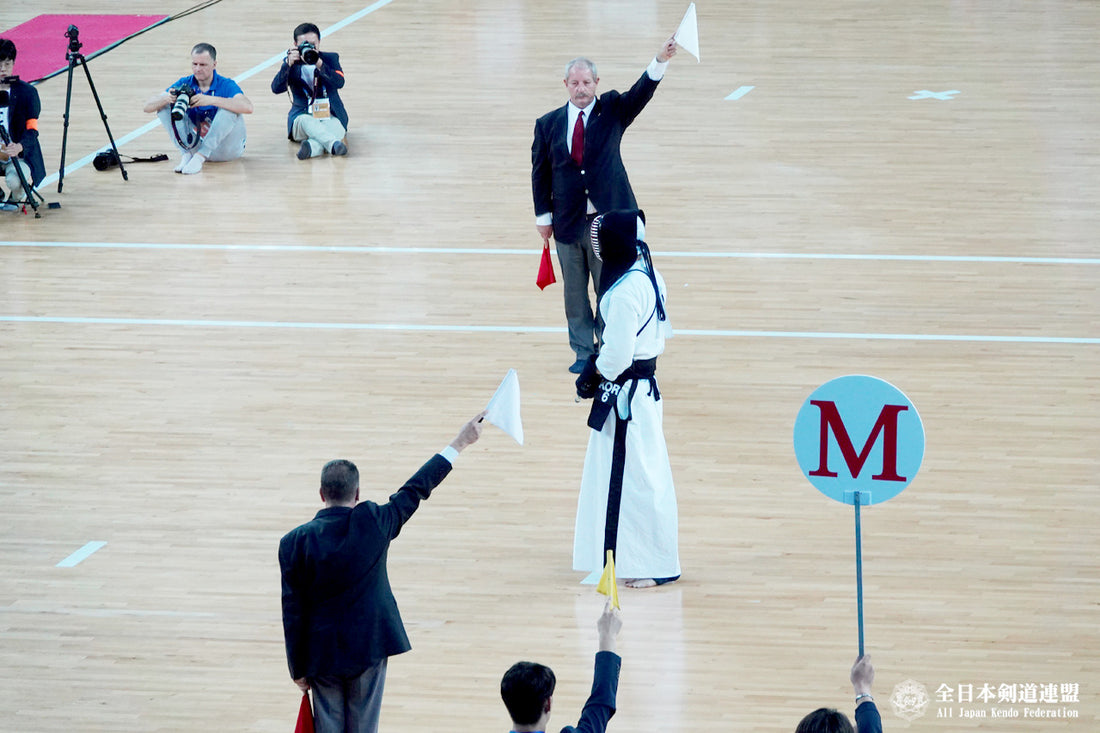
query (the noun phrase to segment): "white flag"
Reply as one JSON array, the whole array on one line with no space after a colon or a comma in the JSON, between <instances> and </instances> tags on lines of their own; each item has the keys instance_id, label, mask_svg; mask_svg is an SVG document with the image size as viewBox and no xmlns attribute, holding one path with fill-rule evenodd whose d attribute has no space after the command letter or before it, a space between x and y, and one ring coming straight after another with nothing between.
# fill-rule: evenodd
<instances>
[{"instance_id":1,"label":"white flag","mask_svg":"<svg viewBox=\"0 0 1100 733\"><path fill-rule=\"evenodd\" d=\"M519 445L523 445L524 439L520 411L520 391L516 369L510 369L492 397L487 407L485 419L505 432L515 439Z\"/></svg>"},{"instance_id":2,"label":"white flag","mask_svg":"<svg viewBox=\"0 0 1100 733\"><path fill-rule=\"evenodd\" d=\"M695 4L691 2L677 30L674 35L676 42L700 61L697 18Z\"/></svg>"}]
</instances>

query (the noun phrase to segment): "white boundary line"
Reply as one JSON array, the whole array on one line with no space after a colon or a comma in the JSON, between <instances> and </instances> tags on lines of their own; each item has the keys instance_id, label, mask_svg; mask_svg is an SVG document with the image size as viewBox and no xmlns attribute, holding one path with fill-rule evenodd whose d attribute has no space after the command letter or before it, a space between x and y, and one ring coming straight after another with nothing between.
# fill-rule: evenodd
<instances>
[{"instance_id":1,"label":"white boundary line","mask_svg":"<svg viewBox=\"0 0 1100 733\"><path fill-rule=\"evenodd\" d=\"M17 608L0 607L0 614L16 614L37 615L41 614L81 616L90 617L157 617L180 618L213 618L220 614L209 612L192 612L168 610L149 610L126 608L87 608L39 606L30 606L22 604Z\"/></svg>"},{"instance_id":2,"label":"white boundary line","mask_svg":"<svg viewBox=\"0 0 1100 733\"><path fill-rule=\"evenodd\" d=\"M429 254L518 255L529 256L538 254L540 249L444 248L365 246L289 245L278 244L126 243L96 242L49 242L15 241L0 243L0 247L175 250L213 250L269 252L306 252L362 254ZM1021 264L1100 265L1100 258L997 256L905 255L822 253L717 252L658 251L658 258L751 259L880 261Z\"/></svg>"},{"instance_id":3,"label":"white boundary line","mask_svg":"<svg viewBox=\"0 0 1100 733\"><path fill-rule=\"evenodd\" d=\"M79 325L114 325L144 327L188 327L213 328L336 330L421 332L512 333L565 333L565 327L507 326L431 324L403 324L310 322L115 318L0 315L0 323L66 324ZM717 330L709 329L679 329L674 333L684 336L853 340L890 340L1095 345L1100 345L1100 338L1080 337L1061 337L964 334L907 334L783 331Z\"/></svg>"},{"instance_id":4,"label":"white boundary line","mask_svg":"<svg viewBox=\"0 0 1100 733\"><path fill-rule=\"evenodd\" d=\"M106 545L107 543L103 541L90 541L81 548L57 564L56 567L63 568L74 567Z\"/></svg>"}]
</instances>

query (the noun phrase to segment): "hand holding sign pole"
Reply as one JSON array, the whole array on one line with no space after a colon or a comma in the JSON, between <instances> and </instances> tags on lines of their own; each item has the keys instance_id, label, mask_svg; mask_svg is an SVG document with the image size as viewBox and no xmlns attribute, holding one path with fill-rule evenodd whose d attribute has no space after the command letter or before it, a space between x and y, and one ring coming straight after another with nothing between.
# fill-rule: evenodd
<instances>
[{"instance_id":1,"label":"hand holding sign pole","mask_svg":"<svg viewBox=\"0 0 1100 733\"><path fill-rule=\"evenodd\" d=\"M925 435L920 417L911 401L896 387L878 378L859 375L851 375L832 380L818 387L803 404L795 421L794 436L795 455L804 475L817 489L830 498L854 506L855 526L859 656L864 655L861 530L861 506L885 502L898 494L914 479L923 458ZM852 440L867 436L858 453Z\"/></svg>"}]
</instances>

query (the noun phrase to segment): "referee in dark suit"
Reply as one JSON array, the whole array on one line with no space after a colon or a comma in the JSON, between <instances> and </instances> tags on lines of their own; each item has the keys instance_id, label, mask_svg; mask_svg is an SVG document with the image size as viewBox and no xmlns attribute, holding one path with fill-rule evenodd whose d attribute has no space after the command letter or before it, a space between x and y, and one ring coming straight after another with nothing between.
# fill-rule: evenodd
<instances>
[{"instance_id":1,"label":"referee in dark suit","mask_svg":"<svg viewBox=\"0 0 1100 733\"><path fill-rule=\"evenodd\" d=\"M322 469L320 495L325 506L311 521L292 530L280 540L279 559L281 569L284 636L291 677L303 692L312 689L316 733L365 733L377 731L388 657L411 649L389 584L386 562L389 545L421 503L448 474L459 451L479 440L484 412L467 423L446 449L432 457L383 506L369 501L359 502L359 473L354 464L346 460L332 460Z\"/></svg>"},{"instance_id":2,"label":"referee in dark suit","mask_svg":"<svg viewBox=\"0 0 1100 733\"><path fill-rule=\"evenodd\" d=\"M620 153L621 136L652 97L677 47L674 38L668 39L637 82L625 94L614 90L596 97L599 79L595 65L588 59L576 58L566 66L564 82L570 101L536 120L532 150L532 186L537 229L545 243L554 236L562 275L569 340L577 359L568 371L579 374L588 358L597 352L598 335L588 288L589 275L598 288L600 263L592 251L587 229L594 215L611 210L638 208Z\"/></svg>"}]
</instances>

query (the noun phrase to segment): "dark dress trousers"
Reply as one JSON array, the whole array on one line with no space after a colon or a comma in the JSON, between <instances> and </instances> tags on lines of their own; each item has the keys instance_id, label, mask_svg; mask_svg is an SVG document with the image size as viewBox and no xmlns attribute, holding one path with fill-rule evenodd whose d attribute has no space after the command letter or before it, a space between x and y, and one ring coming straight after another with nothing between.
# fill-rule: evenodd
<instances>
[{"instance_id":1,"label":"dark dress trousers","mask_svg":"<svg viewBox=\"0 0 1100 733\"><path fill-rule=\"evenodd\" d=\"M384 658L407 651L411 648L389 583L386 564L389 545L421 503L451 470L451 464L437 453L382 505L363 500L354 507L323 508L311 521L292 530L280 540L279 556L282 578L282 603L285 643L291 676L295 679L322 676L351 677Z\"/></svg>"},{"instance_id":2,"label":"dark dress trousers","mask_svg":"<svg viewBox=\"0 0 1100 733\"><path fill-rule=\"evenodd\" d=\"M570 155L567 143L568 103L536 120L532 153L532 188L536 217L552 211L554 236L558 242L578 243L585 237L587 199L591 200L599 213L617 209L636 209L637 205L620 153L620 144L623 133L651 99L659 83L644 73L627 92L610 91L599 96L585 124L583 165L578 165Z\"/></svg>"}]
</instances>

